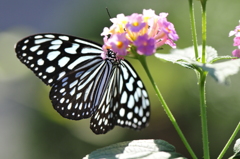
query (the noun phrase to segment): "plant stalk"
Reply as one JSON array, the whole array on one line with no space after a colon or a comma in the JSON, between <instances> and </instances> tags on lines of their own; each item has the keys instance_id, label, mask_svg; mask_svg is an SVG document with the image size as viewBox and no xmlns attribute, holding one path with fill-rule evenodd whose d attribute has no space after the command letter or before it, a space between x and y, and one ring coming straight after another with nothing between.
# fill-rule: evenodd
<instances>
[{"instance_id":1,"label":"plant stalk","mask_svg":"<svg viewBox=\"0 0 240 159\"><path fill-rule=\"evenodd\" d=\"M180 128L177 123L174 117L166 103L163 97L150 72L147 65L146 61L146 57L144 56L139 55L138 58L146 72L150 80L153 87L156 92L159 99L166 113L173 125L181 139L188 151L193 159L197 159L197 158L189 144L186 139Z\"/></svg>"},{"instance_id":2,"label":"plant stalk","mask_svg":"<svg viewBox=\"0 0 240 159\"><path fill-rule=\"evenodd\" d=\"M207 33L206 35L207 31L207 22L206 17L207 19L206 14L206 1L203 0L202 4L201 2L202 6L202 63L206 63L206 43Z\"/></svg>"},{"instance_id":3,"label":"plant stalk","mask_svg":"<svg viewBox=\"0 0 240 159\"><path fill-rule=\"evenodd\" d=\"M219 155L217 159L222 159L227 150L233 141L237 134L240 130L240 122L239 122L233 133L228 141L223 149Z\"/></svg>"},{"instance_id":4,"label":"plant stalk","mask_svg":"<svg viewBox=\"0 0 240 159\"><path fill-rule=\"evenodd\" d=\"M207 109L206 101L205 88L207 72L200 72L200 80L199 84L200 98L200 108L201 118L202 134L203 150L204 155L204 159L208 159L210 158L209 149L208 131L207 120L207 114L206 107Z\"/></svg>"},{"instance_id":5,"label":"plant stalk","mask_svg":"<svg viewBox=\"0 0 240 159\"><path fill-rule=\"evenodd\" d=\"M197 61L198 57L198 46L197 35L195 21L194 11L193 2L192 0L189 0L189 7L190 19L191 27L192 35L194 50L195 54L195 58Z\"/></svg>"}]
</instances>

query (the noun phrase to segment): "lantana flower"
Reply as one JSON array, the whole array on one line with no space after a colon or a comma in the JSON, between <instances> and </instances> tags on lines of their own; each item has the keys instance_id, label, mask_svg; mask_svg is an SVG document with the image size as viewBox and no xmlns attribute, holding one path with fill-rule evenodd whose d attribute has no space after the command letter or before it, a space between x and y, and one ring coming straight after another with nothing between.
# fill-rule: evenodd
<instances>
[{"instance_id":1,"label":"lantana flower","mask_svg":"<svg viewBox=\"0 0 240 159\"><path fill-rule=\"evenodd\" d=\"M233 46L237 46L239 48L232 51L232 55L235 57L240 57L240 22L239 20L239 25L235 27L235 29L229 32L229 37L234 35L235 36L233 40L234 41Z\"/></svg>"},{"instance_id":2,"label":"lantana flower","mask_svg":"<svg viewBox=\"0 0 240 159\"><path fill-rule=\"evenodd\" d=\"M109 28L105 27L101 35L104 36L104 43L103 47L104 53L101 55L104 60L109 49L110 49L116 53L117 58L122 58L128 54L131 50L135 50L139 54L148 56L154 54L158 48L165 44L169 45L173 48L176 48L176 44L173 42L179 39L173 24L167 20L168 13L161 13L158 15L155 14L155 11L150 9L146 10L144 9L142 14L133 13L133 14L129 16L125 16L124 14L118 14L116 18L111 18L110 21L114 24Z\"/></svg>"}]
</instances>

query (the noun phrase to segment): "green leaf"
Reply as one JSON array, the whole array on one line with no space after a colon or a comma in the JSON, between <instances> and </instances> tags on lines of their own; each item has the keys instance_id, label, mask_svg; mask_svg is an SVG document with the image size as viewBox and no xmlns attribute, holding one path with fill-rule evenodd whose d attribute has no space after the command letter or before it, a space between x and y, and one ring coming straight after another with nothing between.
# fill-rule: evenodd
<instances>
[{"instance_id":1,"label":"green leaf","mask_svg":"<svg viewBox=\"0 0 240 159\"><path fill-rule=\"evenodd\" d=\"M239 72L240 64L240 59L236 59L238 60L232 60L218 63L212 64L204 64L197 62L195 62L195 65L202 68L202 69L206 71L218 82L222 84L228 84L230 83L229 76L236 74Z\"/></svg>"},{"instance_id":2,"label":"green leaf","mask_svg":"<svg viewBox=\"0 0 240 159\"><path fill-rule=\"evenodd\" d=\"M179 153L175 152L175 147L171 145L167 142L162 140L156 140L150 139L148 140L137 140L125 142L123 142L111 145L97 150L84 157L84 159L96 159L100 158L109 159L117 159L122 158L120 159L125 159L129 158L134 159L140 158L145 159L155 158L168 159L185 159Z\"/></svg>"},{"instance_id":3,"label":"green leaf","mask_svg":"<svg viewBox=\"0 0 240 159\"><path fill-rule=\"evenodd\" d=\"M239 72L240 63L240 59L237 59L234 57L226 55L227 56L218 56L216 50L210 46L206 46L206 64L201 63L201 55L200 53L198 59L196 60L195 56L194 49L193 47L189 47L184 49L175 49L170 52L170 54L164 54L156 53L155 56L160 59L166 61L178 64L186 68L194 69L197 73L202 69L205 71L209 72L210 75L218 82L224 84L228 84L230 83L229 76L236 74ZM228 59L234 59L236 60L231 60L223 62L212 64L214 62L221 60L225 60ZM202 50L202 46L198 46L198 52L201 53Z\"/></svg>"},{"instance_id":4,"label":"green leaf","mask_svg":"<svg viewBox=\"0 0 240 159\"><path fill-rule=\"evenodd\" d=\"M240 151L240 139L237 139L235 144L234 145L234 151L235 153L239 153Z\"/></svg>"},{"instance_id":5,"label":"green leaf","mask_svg":"<svg viewBox=\"0 0 240 159\"><path fill-rule=\"evenodd\" d=\"M219 56L210 61L210 63L213 63L220 60L234 59L237 59L237 57L232 57L234 56L225 55L227 56Z\"/></svg>"},{"instance_id":6,"label":"green leaf","mask_svg":"<svg viewBox=\"0 0 240 159\"><path fill-rule=\"evenodd\" d=\"M160 59L166 61L178 64L186 68L195 69L196 69L194 65L192 64L195 62L197 62L195 56L194 49L193 45L192 47L190 47L182 49L172 49L170 53L171 54L164 54L156 53L155 56ZM209 63L213 61L213 60L218 58L217 53L217 52L214 48L210 46L206 46L206 62ZM201 44L198 48L199 53L203 52L202 51L202 47ZM198 58L201 62L201 55L200 53Z\"/></svg>"},{"instance_id":7,"label":"green leaf","mask_svg":"<svg viewBox=\"0 0 240 159\"><path fill-rule=\"evenodd\" d=\"M234 149L233 147L234 153L235 154L228 159L240 159L240 139L237 139L235 144L234 145Z\"/></svg>"}]
</instances>

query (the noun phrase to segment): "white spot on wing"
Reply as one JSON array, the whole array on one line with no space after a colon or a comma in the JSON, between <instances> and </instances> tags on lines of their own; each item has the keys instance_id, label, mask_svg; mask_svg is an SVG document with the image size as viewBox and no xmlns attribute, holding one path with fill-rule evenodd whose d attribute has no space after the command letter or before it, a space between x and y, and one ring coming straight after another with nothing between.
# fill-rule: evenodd
<instances>
[{"instance_id":1,"label":"white spot on wing","mask_svg":"<svg viewBox=\"0 0 240 159\"><path fill-rule=\"evenodd\" d=\"M31 46L30 51L34 52L39 49L40 45L37 45L32 47Z\"/></svg>"},{"instance_id":2,"label":"white spot on wing","mask_svg":"<svg viewBox=\"0 0 240 159\"><path fill-rule=\"evenodd\" d=\"M22 48L22 50L25 50L27 47L25 44Z\"/></svg>"},{"instance_id":3,"label":"white spot on wing","mask_svg":"<svg viewBox=\"0 0 240 159\"><path fill-rule=\"evenodd\" d=\"M29 39L28 39L24 41L25 44L29 42Z\"/></svg>"},{"instance_id":4,"label":"white spot on wing","mask_svg":"<svg viewBox=\"0 0 240 159\"><path fill-rule=\"evenodd\" d=\"M126 85L127 89L130 91L134 90L133 89L133 85L134 79L133 77L130 77L128 84L127 82Z\"/></svg>"},{"instance_id":5,"label":"white spot on wing","mask_svg":"<svg viewBox=\"0 0 240 159\"><path fill-rule=\"evenodd\" d=\"M125 104L127 100L127 94L125 90L122 94L120 101L121 104Z\"/></svg>"},{"instance_id":6,"label":"white spot on wing","mask_svg":"<svg viewBox=\"0 0 240 159\"><path fill-rule=\"evenodd\" d=\"M52 83L53 81L53 79L49 79L48 82L48 83Z\"/></svg>"},{"instance_id":7,"label":"white spot on wing","mask_svg":"<svg viewBox=\"0 0 240 159\"><path fill-rule=\"evenodd\" d=\"M76 92L76 88L74 88L70 91L70 95L73 96L75 93Z\"/></svg>"},{"instance_id":8,"label":"white spot on wing","mask_svg":"<svg viewBox=\"0 0 240 159\"><path fill-rule=\"evenodd\" d=\"M140 108L138 113L141 118L143 115L143 110L140 106Z\"/></svg>"},{"instance_id":9,"label":"white spot on wing","mask_svg":"<svg viewBox=\"0 0 240 159\"><path fill-rule=\"evenodd\" d=\"M65 100L65 98L61 98L60 103L63 103Z\"/></svg>"},{"instance_id":10,"label":"white spot on wing","mask_svg":"<svg viewBox=\"0 0 240 159\"><path fill-rule=\"evenodd\" d=\"M62 93L65 91L65 88L62 88L62 90L61 88L59 92Z\"/></svg>"},{"instance_id":11,"label":"white spot on wing","mask_svg":"<svg viewBox=\"0 0 240 159\"><path fill-rule=\"evenodd\" d=\"M129 120L132 119L133 115L132 111L131 113L130 111L127 115L127 117Z\"/></svg>"},{"instance_id":12,"label":"white spot on wing","mask_svg":"<svg viewBox=\"0 0 240 159\"><path fill-rule=\"evenodd\" d=\"M36 41L35 39L35 44L39 44L52 40L50 39L37 39Z\"/></svg>"},{"instance_id":13,"label":"white spot on wing","mask_svg":"<svg viewBox=\"0 0 240 159\"><path fill-rule=\"evenodd\" d=\"M136 106L134 109L134 113L137 114L139 113L139 108Z\"/></svg>"},{"instance_id":14,"label":"white spot on wing","mask_svg":"<svg viewBox=\"0 0 240 159\"><path fill-rule=\"evenodd\" d=\"M35 54L40 55L45 51L42 50L38 50L40 51L36 51L38 52Z\"/></svg>"},{"instance_id":15,"label":"white spot on wing","mask_svg":"<svg viewBox=\"0 0 240 159\"><path fill-rule=\"evenodd\" d=\"M76 95L76 100L80 98L82 94L81 92Z\"/></svg>"},{"instance_id":16,"label":"white spot on wing","mask_svg":"<svg viewBox=\"0 0 240 159\"><path fill-rule=\"evenodd\" d=\"M47 54L47 59L51 61L58 57L60 55L60 51L51 51L53 52L49 52L48 56Z\"/></svg>"},{"instance_id":17,"label":"white spot on wing","mask_svg":"<svg viewBox=\"0 0 240 159\"><path fill-rule=\"evenodd\" d=\"M73 88L78 82L78 80L76 80L70 84L69 87L69 88Z\"/></svg>"},{"instance_id":18,"label":"white spot on wing","mask_svg":"<svg viewBox=\"0 0 240 159\"><path fill-rule=\"evenodd\" d=\"M51 73L55 71L55 67L51 66L49 66L46 70L47 73Z\"/></svg>"},{"instance_id":19,"label":"white spot on wing","mask_svg":"<svg viewBox=\"0 0 240 159\"><path fill-rule=\"evenodd\" d=\"M86 47L82 49L81 53L85 54L88 53L99 53L99 54L103 53L103 51L95 48Z\"/></svg>"},{"instance_id":20,"label":"white spot on wing","mask_svg":"<svg viewBox=\"0 0 240 159\"><path fill-rule=\"evenodd\" d=\"M121 67L121 68L123 72L123 76L126 81L129 77L129 73L128 73L126 68L125 67Z\"/></svg>"},{"instance_id":21,"label":"white spot on wing","mask_svg":"<svg viewBox=\"0 0 240 159\"><path fill-rule=\"evenodd\" d=\"M63 72L59 73L58 80L63 77L66 73L64 70Z\"/></svg>"},{"instance_id":22,"label":"white spot on wing","mask_svg":"<svg viewBox=\"0 0 240 159\"><path fill-rule=\"evenodd\" d=\"M109 106L107 106L105 110L105 114L107 114L109 111Z\"/></svg>"},{"instance_id":23,"label":"white spot on wing","mask_svg":"<svg viewBox=\"0 0 240 159\"><path fill-rule=\"evenodd\" d=\"M133 96L134 95L130 95L129 98L127 105L128 108L131 109L134 107L135 103Z\"/></svg>"},{"instance_id":24,"label":"white spot on wing","mask_svg":"<svg viewBox=\"0 0 240 159\"><path fill-rule=\"evenodd\" d=\"M44 64L44 60L43 59L39 59L37 62L38 65L40 66Z\"/></svg>"},{"instance_id":25,"label":"white spot on wing","mask_svg":"<svg viewBox=\"0 0 240 159\"><path fill-rule=\"evenodd\" d=\"M55 38L55 36L51 34L46 34L45 37L50 38Z\"/></svg>"},{"instance_id":26,"label":"white spot on wing","mask_svg":"<svg viewBox=\"0 0 240 159\"><path fill-rule=\"evenodd\" d=\"M123 108L121 108L119 112L119 114L122 118L125 114L125 109Z\"/></svg>"},{"instance_id":27,"label":"white spot on wing","mask_svg":"<svg viewBox=\"0 0 240 159\"><path fill-rule=\"evenodd\" d=\"M67 108L69 111L72 107L72 103L69 103L67 107Z\"/></svg>"},{"instance_id":28,"label":"white spot on wing","mask_svg":"<svg viewBox=\"0 0 240 159\"><path fill-rule=\"evenodd\" d=\"M150 104L148 99L145 99L146 105L148 106Z\"/></svg>"},{"instance_id":29,"label":"white spot on wing","mask_svg":"<svg viewBox=\"0 0 240 159\"><path fill-rule=\"evenodd\" d=\"M134 118L133 122L136 123L138 122L137 118Z\"/></svg>"},{"instance_id":30,"label":"white spot on wing","mask_svg":"<svg viewBox=\"0 0 240 159\"><path fill-rule=\"evenodd\" d=\"M37 35L33 38L38 39L43 38L43 36L41 35Z\"/></svg>"},{"instance_id":31,"label":"white spot on wing","mask_svg":"<svg viewBox=\"0 0 240 159\"><path fill-rule=\"evenodd\" d=\"M61 57L63 58L59 59L58 64L60 67L63 67L69 62L70 58L68 57Z\"/></svg>"},{"instance_id":32,"label":"white spot on wing","mask_svg":"<svg viewBox=\"0 0 240 159\"><path fill-rule=\"evenodd\" d=\"M29 55L28 60L32 60L33 58L34 57L30 56Z\"/></svg>"},{"instance_id":33,"label":"white spot on wing","mask_svg":"<svg viewBox=\"0 0 240 159\"><path fill-rule=\"evenodd\" d=\"M58 40L54 40L50 43L53 45L60 45L64 42L62 40L56 39Z\"/></svg>"},{"instance_id":34,"label":"white spot on wing","mask_svg":"<svg viewBox=\"0 0 240 159\"><path fill-rule=\"evenodd\" d=\"M67 36L59 36L60 39L67 41L69 40L69 37Z\"/></svg>"},{"instance_id":35,"label":"white spot on wing","mask_svg":"<svg viewBox=\"0 0 240 159\"><path fill-rule=\"evenodd\" d=\"M77 49L78 49L80 45L78 44L73 44L71 47L67 48L65 48L66 53L72 54L76 54L77 53Z\"/></svg>"},{"instance_id":36,"label":"white spot on wing","mask_svg":"<svg viewBox=\"0 0 240 159\"><path fill-rule=\"evenodd\" d=\"M139 79L137 82L137 85L141 88L143 88L143 84Z\"/></svg>"},{"instance_id":37,"label":"white spot on wing","mask_svg":"<svg viewBox=\"0 0 240 159\"><path fill-rule=\"evenodd\" d=\"M144 96L144 97L148 97L147 92L144 90L142 90L142 92Z\"/></svg>"},{"instance_id":38,"label":"white spot on wing","mask_svg":"<svg viewBox=\"0 0 240 159\"><path fill-rule=\"evenodd\" d=\"M48 48L51 50L55 50L59 49L61 45L53 45Z\"/></svg>"},{"instance_id":39,"label":"white spot on wing","mask_svg":"<svg viewBox=\"0 0 240 159\"><path fill-rule=\"evenodd\" d=\"M143 117L142 120L143 123L145 123L147 119L146 117Z\"/></svg>"}]
</instances>

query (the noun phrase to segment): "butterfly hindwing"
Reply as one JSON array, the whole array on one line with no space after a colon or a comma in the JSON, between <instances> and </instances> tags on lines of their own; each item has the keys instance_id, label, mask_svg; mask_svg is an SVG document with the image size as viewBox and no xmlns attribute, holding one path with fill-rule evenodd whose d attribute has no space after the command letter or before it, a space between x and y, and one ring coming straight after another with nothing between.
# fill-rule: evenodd
<instances>
[{"instance_id":1,"label":"butterfly hindwing","mask_svg":"<svg viewBox=\"0 0 240 159\"><path fill-rule=\"evenodd\" d=\"M91 119L90 127L96 134L100 134L105 133L110 130L114 128L115 125L118 125L122 127L126 127L134 129L139 130L147 126L149 121L150 113L150 105L148 95L144 86L141 80L135 71L127 61L121 61L118 65L114 67L111 73L111 77L108 85L107 90L103 96L103 99L97 111Z\"/></svg>"}]
</instances>

